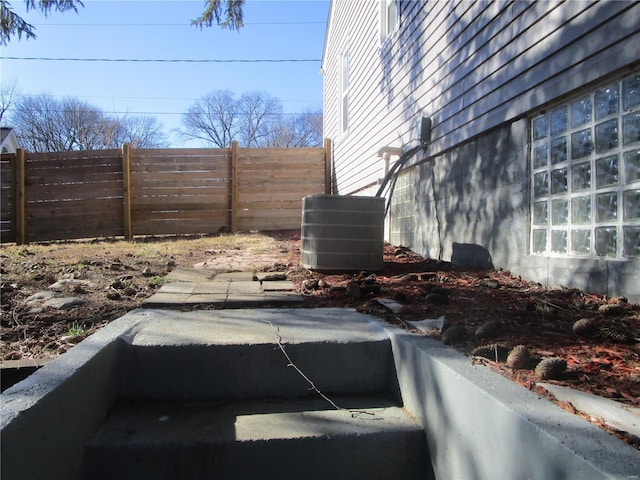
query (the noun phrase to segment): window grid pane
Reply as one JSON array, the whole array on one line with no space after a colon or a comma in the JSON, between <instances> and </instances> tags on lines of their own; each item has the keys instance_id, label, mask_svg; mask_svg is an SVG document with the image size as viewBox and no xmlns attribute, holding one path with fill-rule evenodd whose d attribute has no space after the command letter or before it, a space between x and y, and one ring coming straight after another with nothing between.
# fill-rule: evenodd
<instances>
[{"instance_id":1,"label":"window grid pane","mask_svg":"<svg viewBox=\"0 0 640 480\"><path fill-rule=\"evenodd\" d=\"M532 254L618 258L640 258L640 73L635 73L562 104L531 119L531 198L531 240L530 249Z\"/></svg>"}]
</instances>

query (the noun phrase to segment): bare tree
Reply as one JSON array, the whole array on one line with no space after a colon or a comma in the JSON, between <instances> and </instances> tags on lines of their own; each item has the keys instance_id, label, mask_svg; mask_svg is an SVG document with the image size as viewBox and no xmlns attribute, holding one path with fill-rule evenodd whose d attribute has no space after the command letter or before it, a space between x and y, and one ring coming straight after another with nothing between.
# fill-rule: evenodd
<instances>
[{"instance_id":1,"label":"bare tree","mask_svg":"<svg viewBox=\"0 0 640 480\"><path fill-rule=\"evenodd\" d=\"M60 137L64 139L65 144L63 150L92 150L104 148L104 137L103 133L106 120L102 111L95 107L87 103L74 98L64 98L62 101L62 110L58 116L60 123L58 127L60 128Z\"/></svg>"},{"instance_id":2,"label":"bare tree","mask_svg":"<svg viewBox=\"0 0 640 480\"><path fill-rule=\"evenodd\" d=\"M162 128L162 124L154 117L148 116L127 116L111 120L111 128L108 130L106 124L104 129L105 135L106 145L112 148L119 148L125 143L129 143L135 148L163 148L169 145L167 137Z\"/></svg>"},{"instance_id":3,"label":"bare tree","mask_svg":"<svg viewBox=\"0 0 640 480\"><path fill-rule=\"evenodd\" d=\"M304 147L317 147L322 145L322 112L308 111L297 115L289 116L279 116L276 121L272 124L268 136L266 137L264 146L273 147L285 147L289 148Z\"/></svg>"},{"instance_id":4,"label":"bare tree","mask_svg":"<svg viewBox=\"0 0 640 480\"><path fill-rule=\"evenodd\" d=\"M303 147L318 147L323 145L323 117L321 111L313 111L309 110L294 117L292 127L297 144L294 146Z\"/></svg>"},{"instance_id":5,"label":"bare tree","mask_svg":"<svg viewBox=\"0 0 640 480\"><path fill-rule=\"evenodd\" d=\"M262 146L276 120L282 113L282 106L280 100L263 91L254 91L243 94L239 100L241 113L240 124L240 142L247 147L255 147Z\"/></svg>"},{"instance_id":6,"label":"bare tree","mask_svg":"<svg viewBox=\"0 0 640 480\"><path fill-rule=\"evenodd\" d=\"M244 0L205 0L205 9L199 17L190 23L200 28L213 26L214 22L224 28L239 30L243 25L243 14ZM26 39L36 39L35 27L27 22L13 11L9 0L0 0L0 45L7 45L10 41L12 36L17 36L20 40L24 34ZM31 10L38 10L47 15L52 11L63 12L71 10L77 12L79 7L84 7L83 1L79 0L25 0L27 12Z\"/></svg>"},{"instance_id":7,"label":"bare tree","mask_svg":"<svg viewBox=\"0 0 640 480\"><path fill-rule=\"evenodd\" d=\"M96 107L72 97L57 100L49 95L38 95L36 96L24 96L16 104L11 120L21 144L30 151L41 152L118 148L124 143L131 143L139 147L161 147L167 144L166 136L161 130L161 126L154 117L131 117L113 118L105 115L103 111Z\"/></svg>"},{"instance_id":8,"label":"bare tree","mask_svg":"<svg viewBox=\"0 0 640 480\"><path fill-rule=\"evenodd\" d=\"M322 144L322 115L318 112L307 112L289 117L283 115L281 101L263 91L248 92L237 98L228 90L219 90L210 93L199 99L192 105L182 119L183 130L179 133L186 139L199 140L207 144L226 149L234 140L247 147L289 147L318 146Z\"/></svg>"},{"instance_id":9,"label":"bare tree","mask_svg":"<svg viewBox=\"0 0 640 480\"><path fill-rule=\"evenodd\" d=\"M18 90L17 89L17 82L15 81L5 82L0 86L0 125L4 125L6 122L6 115L9 110L14 106L17 101Z\"/></svg>"},{"instance_id":10,"label":"bare tree","mask_svg":"<svg viewBox=\"0 0 640 480\"><path fill-rule=\"evenodd\" d=\"M185 129L180 131L183 138L200 140L207 144L223 148L228 147L232 141L239 137L239 128L240 106L233 93L228 90L217 90L206 95L196 101L182 118L182 123Z\"/></svg>"}]
</instances>

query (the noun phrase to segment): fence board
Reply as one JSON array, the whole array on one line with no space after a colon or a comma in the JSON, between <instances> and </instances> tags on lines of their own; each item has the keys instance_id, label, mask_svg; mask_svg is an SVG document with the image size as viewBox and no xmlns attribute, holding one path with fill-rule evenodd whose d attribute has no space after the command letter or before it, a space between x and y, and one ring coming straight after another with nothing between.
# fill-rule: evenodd
<instances>
[{"instance_id":1,"label":"fence board","mask_svg":"<svg viewBox=\"0 0 640 480\"><path fill-rule=\"evenodd\" d=\"M120 150L116 149L106 149L104 150L94 150L72 151L54 152L38 153L34 152L29 154L29 160L35 162L42 161L47 162L59 160L70 161L81 159L87 159L118 158L121 154Z\"/></svg>"},{"instance_id":2,"label":"fence board","mask_svg":"<svg viewBox=\"0 0 640 480\"><path fill-rule=\"evenodd\" d=\"M16 232L14 227L15 217L15 185L16 181L15 174L15 170L16 154L2 154L0 157L0 242L15 242L16 236Z\"/></svg>"},{"instance_id":3,"label":"fence board","mask_svg":"<svg viewBox=\"0 0 640 480\"><path fill-rule=\"evenodd\" d=\"M30 185L34 186L28 190L27 201L35 203L44 202L62 202L70 200L89 200L93 198L115 198L122 199L122 181L118 182L109 182L74 184L53 185Z\"/></svg>"},{"instance_id":4,"label":"fence board","mask_svg":"<svg viewBox=\"0 0 640 480\"><path fill-rule=\"evenodd\" d=\"M156 221L149 220L144 222L141 226L135 228L140 228L143 233L135 233L139 235L184 235L208 233L216 234L228 231L228 219L225 217L219 221L204 219L195 219L187 223L181 219L160 219ZM171 233L166 233L169 229Z\"/></svg>"},{"instance_id":5,"label":"fence board","mask_svg":"<svg viewBox=\"0 0 640 480\"><path fill-rule=\"evenodd\" d=\"M18 174L16 156L1 155L0 164L0 190L2 197L0 216L0 241L35 241L110 236L198 234L217 233L231 230L234 226L242 230L300 229L301 201L306 194L325 193L328 148L278 149L244 149L235 144L229 149L134 149L126 145L120 150L40 153L24 153L24 174ZM21 203L18 198L24 198L23 230L14 212Z\"/></svg>"}]
</instances>

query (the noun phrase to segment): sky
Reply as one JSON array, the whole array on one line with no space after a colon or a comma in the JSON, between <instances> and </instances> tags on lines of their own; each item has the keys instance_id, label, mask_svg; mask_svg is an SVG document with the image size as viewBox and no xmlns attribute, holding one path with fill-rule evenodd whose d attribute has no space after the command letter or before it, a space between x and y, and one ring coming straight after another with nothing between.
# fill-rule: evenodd
<instances>
[{"instance_id":1,"label":"sky","mask_svg":"<svg viewBox=\"0 0 640 480\"><path fill-rule=\"evenodd\" d=\"M26 12L23 0L12 0L11 5L15 12L36 27L36 40L13 37L8 46L0 46L0 83L5 86L14 83L18 92L24 95L48 94L58 98L75 97L109 113L155 116L163 126L173 148L199 146L182 140L171 131L181 126L181 115L199 98L214 90L230 90L238 96L250 91L264 91L282 101L284 114L295 114L309 110L322 111L322 77L320 70L329 5L329 0L245 0L244 27L235 32L215 26L201 29L189 25L205 9L203 0L84 0L84 8L63 13L52 12L46 17L36 10ZM155 60L222 60L230 62L117 62L87 61L90 59ZM288 60L283 62L237 62L237 60ZM46 60L42 58L74 58L82 61Z\"/></svg>"}]
</instances>

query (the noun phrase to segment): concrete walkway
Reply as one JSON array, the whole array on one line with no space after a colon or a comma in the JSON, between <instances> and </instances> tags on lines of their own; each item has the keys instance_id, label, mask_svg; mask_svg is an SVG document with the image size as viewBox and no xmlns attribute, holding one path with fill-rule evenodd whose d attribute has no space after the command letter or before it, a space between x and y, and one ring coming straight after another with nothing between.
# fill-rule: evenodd
<instances>
[{"instance_id":1,"label":"concrete walkway","mask_svg":"<svg viewBox=\"0 0 640 480\"><path fill-rule=\"evenodd\" d=\"M279 272L263 272L255 273L250 271L226 273L217 273L200 269L175 268L166 278L168 282L159 289L157 293L143 302L142 306L155 308L172 306L209 304L215 307L228 308L253 307L263 305L279 305L294 304L303 301L303 297L295 292L295 287L293 282L286 280L286 276Z\"/></svg>"}]
</instances>

